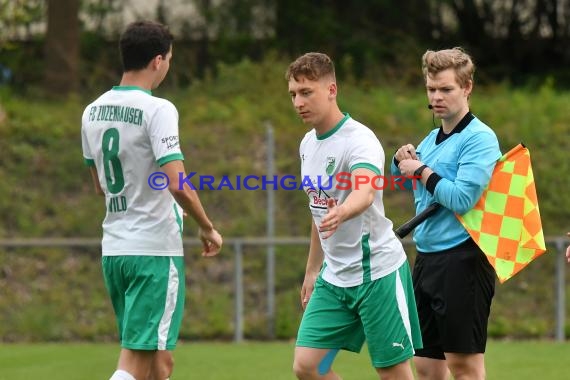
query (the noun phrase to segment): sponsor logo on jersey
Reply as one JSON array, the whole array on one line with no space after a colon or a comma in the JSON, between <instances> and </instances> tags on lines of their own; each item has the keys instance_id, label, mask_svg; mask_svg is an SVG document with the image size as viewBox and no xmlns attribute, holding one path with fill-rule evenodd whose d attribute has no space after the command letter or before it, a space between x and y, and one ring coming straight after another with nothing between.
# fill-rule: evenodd
<instances>
[{"instance_id":1,"label":"sponsor logo on jersey","mask_svg":"<svg viewBox=\"0 0 570 380\"><path fill-rule=\"evenodd\" d=\"M179 144L179 137L176 135L172 136L170 136L162 138L161 141L164 144L166 144L167 149L172 149L178 146Z\"/></svg>"},{"instance_id":2,"label":"sponsor logo on jersey","mask_svg":"<svg viewBox=\"0 0 570 380\"><path fill-rule=\"evenodd\" d=\"M327 201L330 197L323 189L316 187L309 187L311 188L306 188L306 192L309 198L309 206L314 208L327 209Z\"/></svg>"}]
</instances>

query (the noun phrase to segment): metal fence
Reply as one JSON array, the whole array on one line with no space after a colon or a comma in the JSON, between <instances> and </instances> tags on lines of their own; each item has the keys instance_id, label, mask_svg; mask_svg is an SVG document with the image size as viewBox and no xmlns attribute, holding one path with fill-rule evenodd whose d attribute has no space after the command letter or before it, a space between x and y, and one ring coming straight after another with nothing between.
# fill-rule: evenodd
<instances>
[{"instance_id":1,"label":"metal fence","mask_svg":"<svg viewBox=\"0 0 570 380\"><path fill-rule=\"evenodd\" d=\"M274 338L275 308L275 246L309 246L309 239L298 237L284 237L266 238L245 237L243 238L226 238L224 242L226 249L231 248L234 256L234 342L241 342L244 338L244 291L245 293L243 267L245 247L261 246L267 247L266 256L267 263L266 267L267 329L269 338ZM556 255L554 283L556 304L555 309L555 330L554 335L557 342L566 340L565 333L566 309L565 301L566 297L566 267L567 263L565 255L565 251L569 242L566 237L546 238L547 246L556 248L549 253ZM81 248L95 248L101 245L101 240L97 238L20 238L0 240L0 248L44 248L55 247L68 248L72 247ZM197 239L184 239L184 245L188 247L201 246L201 242ZM402 242L409 252L413 249L411 240L406 239Z\"/></svg>"}]
</instances>

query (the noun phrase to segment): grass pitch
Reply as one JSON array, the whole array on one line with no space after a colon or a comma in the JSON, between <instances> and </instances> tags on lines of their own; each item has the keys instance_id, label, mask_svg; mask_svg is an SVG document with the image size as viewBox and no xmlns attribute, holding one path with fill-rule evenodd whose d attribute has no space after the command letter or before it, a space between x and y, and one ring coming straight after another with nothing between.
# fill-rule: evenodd
<instances>
[{"instance_id":1,"label":"grass pitch","mask_svg":"<svg viewBox=\"0 0 570 380\"><path fill-rule=\"evenodd\" d=\"M270 343L248 342L243 344L220 343L180 343L174 353L176 364L172 380L290 380L294 379L291 369L294 343L276 342ZM33 379L60 380L107 380L114 370L119 350L117 344L40 344L0 344L0 380L29 380ZM570 343L557 343L544 341L498 342L489 342L486 358L487 378L491 380L513 380L536 379L562 380L568 378L570 371ZM370 365L366 347L359 355L341 351L332 367L347 380L373 380L378 379Z\"/></svg>"}]
</instances>

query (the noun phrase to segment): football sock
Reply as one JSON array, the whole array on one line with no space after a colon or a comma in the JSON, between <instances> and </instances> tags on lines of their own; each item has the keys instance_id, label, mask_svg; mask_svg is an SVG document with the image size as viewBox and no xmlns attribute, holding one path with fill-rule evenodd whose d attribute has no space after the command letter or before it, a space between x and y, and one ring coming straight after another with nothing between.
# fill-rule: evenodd
<instances>
[{"instance_id":1,"label":"football sock","mask_svg":"<svg viewBox=\"0 0 570 380\"><path fill-rule=\"evenodd\" d=\"M137 380L131 374L126 371L118 369L118 371L117 369L109 380Z\"/></svg>"}]
</instances>

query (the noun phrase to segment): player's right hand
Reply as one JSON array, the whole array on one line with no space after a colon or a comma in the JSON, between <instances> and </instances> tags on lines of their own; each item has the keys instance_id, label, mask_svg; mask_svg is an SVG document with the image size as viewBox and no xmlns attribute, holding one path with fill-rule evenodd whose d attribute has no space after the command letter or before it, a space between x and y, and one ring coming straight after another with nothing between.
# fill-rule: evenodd
<instances>
[{"instance_id":1,"label":"player's right hand","mask_svg":"<svg viewBox=\"0 0 570 380\"><path fill-rule=\"evenodd\" d=\"M218 254L222 247L223 241L222 236L213 228L209 230L204 230L200 228L199 231L199 237L202 242L203 246L203 250L201 254L204 257L210 257L214 256Z\"/></svg>"},{"instance_id":2,"label":"player's right hand","mask_svg":"<svg viewBox=\"0 0 570 380\"><path fill-rule=\"evenodd\" d=\"M314 275L310 274L306 274L303 283L301 290L301 305L303 309L304 310L305 310L314 289L315 282L318 275L318 273Z\"/></svg>"}]
</instances>

